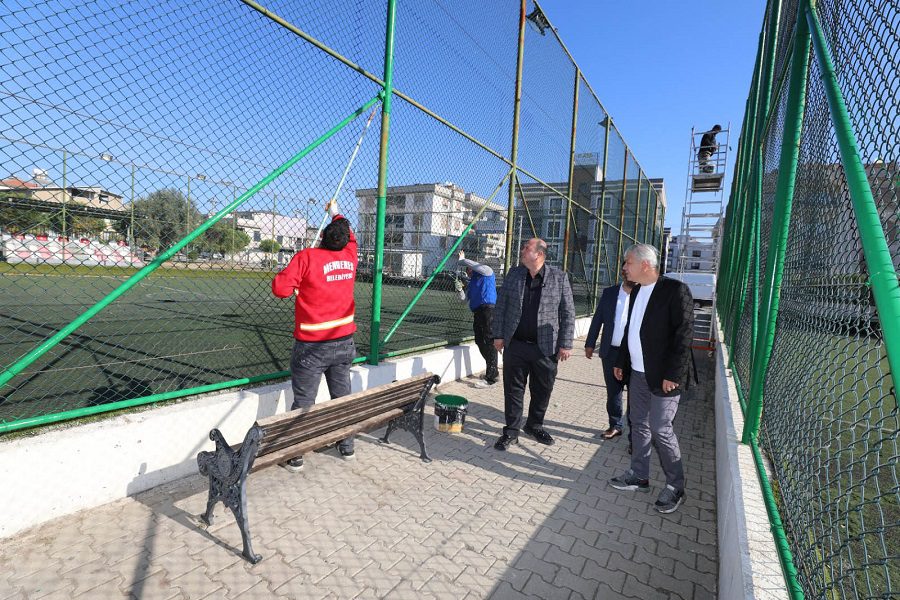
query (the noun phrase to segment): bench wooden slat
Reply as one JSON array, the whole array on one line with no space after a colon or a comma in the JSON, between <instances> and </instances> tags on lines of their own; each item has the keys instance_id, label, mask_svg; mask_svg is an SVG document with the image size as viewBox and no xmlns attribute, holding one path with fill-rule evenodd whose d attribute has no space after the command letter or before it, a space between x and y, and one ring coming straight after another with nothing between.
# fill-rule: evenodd
<instances>
[{"instance_id":1,"label":"bench wooden slat","mask_svg":"<svg viewBox=\"0 0 900 600\"><path fill-rule=\"evenodd\" d=\"M397 408L369 418L352 426L348 426L292 446L258 457L253 466L251 472L257 471L266 467L283 462L289 459L338 442L353 434L372 430L384 425L393 419L403 414L403 409Z\"/></svg>"},{"instance_id":2,"label":"bench wooden slat","mask_svg":"<svg viewBox=\"0 0 900 600\"><path fill-rule=\"evenodd\" d=\"M315 417L288 428L280 428L276 431L265 430L257 452L257 456L263 456L269 453L302 441L306 439L313 439L324 433L349 425L384 411L406 406L420 400L422 389L402 391L383 398L366 399L353 408L352 412L345 411L336 413L330 410L327 414L308 412Z\"/></svg>"},{"instance_id":3,"label":"bench wooden slat","mask_svg":"<svg viewBox=\"0 0 900 600\"><path fill-rule=\"evenodd\" d=\"M330 400L329 402L318 405L324 409L337 409L347 404L352 404L359 398L396 388L403 388L418 385L421 390L427 380L434 376L428 372L405 380L393 382ZM317 407L315 406L311 409L299 409L271 416L257 421L256 425L264 429L278 424L283 421L311 412Z\"/></svg>"},{"instance_id":4,"label":"bench wooden slat","mask_svg":"<svg viewBox=\"0 0 900 600\"><path fill-rule=\"evenodd\" d=\"M331 405L337 401L333 400L305 409L300 409L282 414L282 420L265 426L260 426L266 438L275 437L286 431L299 429L312 430L320 426L326 426L334 420L346 415L355 414L358 410L372 406L389 405L394 404L401 405L410 401L409 398L416 400L422 395L422 385L415 388L396 388L384 390L379 393L359 398L352 406L345 403L335 406Z\"/></svg>"}]
</instances>

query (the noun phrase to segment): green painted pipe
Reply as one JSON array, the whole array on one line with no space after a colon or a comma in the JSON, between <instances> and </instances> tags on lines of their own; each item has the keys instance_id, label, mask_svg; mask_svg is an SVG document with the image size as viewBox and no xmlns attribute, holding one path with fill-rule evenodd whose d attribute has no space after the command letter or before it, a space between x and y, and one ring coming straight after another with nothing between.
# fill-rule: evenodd
<instances>
[{"instance_id":1,"label":"green painted pipe","mask_svg":"<svg viewBox=\"0 0 900 600\"><path fill-rule=\"evenodd\" d=\"M882 330L887 358L895 383L900 377L900 287L879 215L859 152L855 134L840 88L825 37L814 7L807 4L806 14L835 132L844 169L877 310Z\"/></svg>"},{"instance_id":2,"label":"green painted pipe","mask_svg":"<svg viewBox=\"0 0 900 600\"><path fill-rule=\"evenodd\" d=\"M468 225L450 248L431 274L406 307L383 340L382 344L387 344L399 326L425 292L437 274L442 271L443 267L449 259L455 252L467 235L478 221L480 217L507 180L512 176L513 169L510 169L508 173L501 180Z\"/></svg>"},{"instance_id":3,"label":"green painted pipe","mask_svg":"<svg viewBox=\"0 0 900 600\"><path fill-rule=\"evenodd\" d=\"M751 214L752 232L744 246L745 251L740 260L742 264L747 264L754 255L758 253L758 245L754 248L758 232L758 215L759 211L762 173L761 164L762 125L766 122L771 108L771 92L774 69L774 56L777 49L777 43L781 1L775 0L769 7L769 23L764 27L765 49L761 63L760 80L761 86L758 86L757 109L754 119L754 128L748 160L753 164L750 180L752 186L748 191L747 214ZM739 294L733 324L731 339L737 340L740 323L745 307L750 268L746 266L739 281ZM756 290L752 291L756 297ZM758 285L758 280L754 283Z\"/></svg>"},{"instance_id":4,"label":"green painted pipe","mask_svg":"<svg viewBox=\"0 0 900 600\"><path fill-rule=\"evenodd\" d=\"M512 265L513 247L513 231L515 216L515 184L518 180L518 176L515 170L517 162L519 126L522 89L522 83L525 31L526 7L526 0L520 0L516 73L514 88L514 102L513 127L511 147L511 163L513 170L513 176L508 194L506 241L504 264L504 272L508 272ZM525 200L523 194L523 205Z\"/></svg>"},{"instance_id":5,"label":"green painted pipe","mask_svg":"<svg viewBox=\"0 0 900 600\"><path fill-rule=\"evenodd\" d=\"M790 221L805 108L805 100L809 62L810 34L802 11L798 11L790 73L785 111L772 227L769 242L764 280L758 288L763 295L762 316L754 353L755 358L751 375L749 402L741 441L746 444L758 436L763 405L763 397L765 378L770 361L774 340Z\"/></svg>"},{"instance_id":6,"label":"green painted pipe","mask_svg":"<svg viewBox=\"0 0 900 600\"><path fill-rule=\"evenodd\" d=\"M375 250L373 274L372 305L372 318L370 332L370 341L369 364L377 365L380 349L380 341L384 256L384 237L386 205L389 134L393 92L393 68L396 14L396 0L388 0L385 39L384 80L380 139L376 210Z\"/></svg>"},{"instance_id":7,"label":"green painted pipe","mask_svg":"<svg viewBox=\"0 0 900 600\"><path fill-rule=\"evenodd\" d=\"M62 329L21 358L0 375L0 389L14 377L73 332L155 270L162 264L221 219L259 191L340 130L379 101L378 95L344 119L272 172L176 244L157 256L153 261L138 271L114 290Z\"/></svg>"},{"instance_id":8,"label":"green painted pipe","mask_svg":"<svg viewBox=\"0 0 900 600\"><path fill-rule=\"evenodd\" d=\"M574 177L578 114L579 96L579 86L581 74L580 70L576 64L575 71L571 128L567 196L565 216L565 229L563 241L563 251L562 270L568 272L568 262L570 235L570 226L573 220L572 213L572 206L574 194Z\"/></svg>"},{"instance_id":9,"label":"green painted pipe","mask_svg":"<svg viewBox=\"0 0 900 600\"><path fill-rule=\"evenodd\" d=\"M285 378L291 375L291 371L278 372L183 389L137 398L114 402L31 418L17 420L6 423L0 423L0 434L54 423L132 407L150 404L235 387L260 383L271 380ZM365 357L360 357L353 360L353 365L365 362Z\"/></svg>"}]
</instances>

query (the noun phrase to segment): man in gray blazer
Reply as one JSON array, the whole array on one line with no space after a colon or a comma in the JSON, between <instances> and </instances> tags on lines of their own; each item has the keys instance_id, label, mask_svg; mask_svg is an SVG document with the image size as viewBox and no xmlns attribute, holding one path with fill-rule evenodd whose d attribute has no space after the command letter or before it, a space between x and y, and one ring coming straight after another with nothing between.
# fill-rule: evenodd
<instances>
[{"instance_id":1,"label":"man in gray blazer","mask_svg":"<svg viewBox=\"0 0 900 600\"><path fill-rule=\"evenodd\" d=\"M544 445L553 445L554 439L542 426L556 377L558 361L569 359L573 345L575 314L572 290L566 273L549 265L545 265L547 246L543 240L535 238L528 241L520 250L520 265L509 270L498 295L493 324L494 345L499 352L505 349L503 371L506 427L494 446L498 450L504 451L517 442L520 429ZM531 396L527 421L523 419L525 384L529 385Z\"/></svg>"}]
</instances>

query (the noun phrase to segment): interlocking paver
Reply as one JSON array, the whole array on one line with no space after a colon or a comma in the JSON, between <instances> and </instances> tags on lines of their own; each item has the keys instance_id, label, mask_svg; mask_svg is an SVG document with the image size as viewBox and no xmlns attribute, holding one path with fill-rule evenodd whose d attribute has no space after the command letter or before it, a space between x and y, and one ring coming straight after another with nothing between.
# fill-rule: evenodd
<instances>
[{"instance_id":1,"label":"interlocking paver","mask_svg":"<svg viewBox=\"0 0 900 600\"><path fill-rule=\"evenodd\" d=\"M629 468L623 438L604 443L595 434L606 425L602 413L605 400L599 363L576 356L562 365L545 425L558 441L553 447L542 446L526 436L506 454L491 448L502 425L502 389L474 390L468 381L442 383L440 392L467 396L471 406L463 434L425 432L434 463L421 463L413 436L398 431L390 445L379 444L374 435L360 435L356 462L345 463L332 451L308 454L307 469L296 475L274 467L252 475L249 485L249 515L255 550L265 558L256 566L243 561L241 535L230 512L218 505L213 527L202 527L198 518L206 503L205 481L199 474L105 506L65 517L11 538L0 545L0 598L37 597L230 598L459 598L714 598L716 591L715 475L711 399L690 391L676 419L688 483L688 502L673 515L658 515L651 506L663 482L657 459L651 459L651 494L623 493L608 487L607 479Z\"/></svg>"}]
</instances>

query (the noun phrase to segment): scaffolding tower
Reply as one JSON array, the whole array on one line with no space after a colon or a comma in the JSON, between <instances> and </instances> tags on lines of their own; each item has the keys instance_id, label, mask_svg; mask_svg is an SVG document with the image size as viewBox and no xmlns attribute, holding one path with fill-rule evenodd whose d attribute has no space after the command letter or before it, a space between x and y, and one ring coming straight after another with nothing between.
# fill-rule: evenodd
<instances>
[{"instance_id":1,"label":"scaffolding tower","mask_svg":"<svg viewBox=\"0 0 900 600\"><path fill-rule=\"evenodd\" d=\"M730 123L717 132L692 128L691 133L687 184L681 222L681 232L677 239L677 254L673 257L672 274L689 285L695 299L694 349L714 351L714 338L712 330L712 318L716 309L715 278L718 271L724 213L724 187L730 138ZM703 136L711 133L716 133L716 146L702 146L701 141Z\"/></svg>"}]
</instances>

